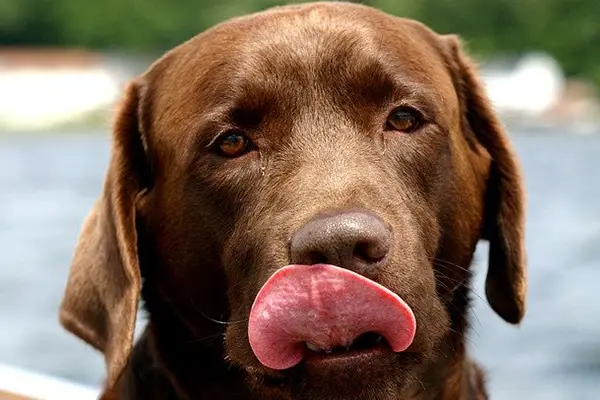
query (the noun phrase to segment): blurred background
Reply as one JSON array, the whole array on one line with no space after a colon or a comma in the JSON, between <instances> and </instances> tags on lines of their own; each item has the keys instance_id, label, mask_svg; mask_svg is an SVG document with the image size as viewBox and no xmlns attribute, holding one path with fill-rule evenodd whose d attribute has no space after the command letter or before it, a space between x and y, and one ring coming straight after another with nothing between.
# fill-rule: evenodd
<instances>
[{"instance_id":1,"label":"blurred background","mask_svg":"<svg viewBox=\"0 0 600 400\"><path fill-rule=\"evenodd\" d=\"M492 313L484 299L483 279L486 267L486 246L483 242L477 251L473 330L468 342L474 355L487 368L492 399L600 399L600 120L600 1L594 0L374 0L362 2L395 14L419 19L442 33L458 33L463 37L471 54L478 60L490 98L504 122L520 156L525 172L529 200L527 235L530 287L528 315L520 327L508 326ZM259 10L284 2L261 0L0 0L0 254L0 363L52 375L94 387L99 387L105 372L101 356L62 330L57 321L57 312L75 242L83 220L100 191L109 155L109 121L124 84L163 52L212 25L230 17Z\"/></svg>"}]
</instances>

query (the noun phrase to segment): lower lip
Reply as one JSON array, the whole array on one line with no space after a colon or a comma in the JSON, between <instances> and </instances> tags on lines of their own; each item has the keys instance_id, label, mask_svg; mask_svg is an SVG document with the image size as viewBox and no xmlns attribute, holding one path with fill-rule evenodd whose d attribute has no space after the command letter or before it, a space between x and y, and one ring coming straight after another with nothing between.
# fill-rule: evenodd
<instances>
[{"instance_id":1,"label":"lower lip","mask_svg":"<svg viewBox=\"0 0 600 400\"><path fill-rule=\"evenodd\" d=\"M316 367L335 367L363 362L373 359L373 358L391 354L389 347L384 344L379 344L371 348L362 350L361 350L328 354L317 353L312 351L306 351L304 359L305 363L308 365Z\"/></svg>"}]
</instances>

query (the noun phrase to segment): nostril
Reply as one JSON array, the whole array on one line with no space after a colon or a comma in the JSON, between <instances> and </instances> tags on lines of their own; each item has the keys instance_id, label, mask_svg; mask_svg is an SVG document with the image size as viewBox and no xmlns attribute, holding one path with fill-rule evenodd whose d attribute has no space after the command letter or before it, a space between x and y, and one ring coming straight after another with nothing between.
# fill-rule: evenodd
<instances>
[{"instance_id":1,"label":"nostril","mask_svg":"<svg viewBox=\"0 0 600 400\"><path fill-rule=\"evenodd\" d=\"M327 256L321 252L315 251L309 253L309 257L311 261L311 264L326 264L330 261L329 260Z\"/></svg>"},{"instance_id":2,"label":"nostril","mask_svg":"<svg viewBox=\"0 0 600 400\"><path fill-rule=\"evenodd\" d=\"M373 243L365 242L358 242L355 246L353 252L353 257L362 261L370 263L375 263L380 261L387 255L387 250L382 246Z\"/></svg>"}]
</instances>

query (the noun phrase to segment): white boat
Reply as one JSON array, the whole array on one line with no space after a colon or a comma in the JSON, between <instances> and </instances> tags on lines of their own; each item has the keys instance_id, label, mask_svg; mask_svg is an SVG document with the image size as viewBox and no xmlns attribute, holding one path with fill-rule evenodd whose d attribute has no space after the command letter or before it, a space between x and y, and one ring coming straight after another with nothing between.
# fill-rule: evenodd
<instances>
[{"instance_id":1,"label":"white boat","mask_svg":"<svg viewBox=\"0 0 600 400\"><path fill-rule=\"evenodd\" d=\"M99 389L75 383L59 378L6 365L0 364L0 400L98 400L100 393Z\"/></svg>"}]
</instances>

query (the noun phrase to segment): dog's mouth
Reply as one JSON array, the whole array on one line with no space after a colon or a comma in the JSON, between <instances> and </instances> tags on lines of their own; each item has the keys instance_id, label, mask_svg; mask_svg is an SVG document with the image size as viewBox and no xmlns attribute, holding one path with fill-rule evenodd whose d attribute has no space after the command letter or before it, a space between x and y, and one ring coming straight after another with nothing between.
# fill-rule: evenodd
<instances>
[{"instance_id":1,"label":"dog's mouth","mask_svg":"<svg viewBox=\"0 0 600 400\"><path fill-rule=\"evenodd\" d=\"M293 367L302 361L313 362L358 360L385 352L402 352L411 345L416 329L416 322L411 309L400 297L381 285L349 270L330 265L318 264L313 266L301 265L291 265L280 269L267 281L257 296L251 311L248 329L250 344L255 355L262 364L270 369L283 370Z\"/></svg>"},{"instance_id":2,"label":"dog's mouth","mask_svg":"<svg viewBox=\"0 0 600 400\"><path fill-rule=\"evenodd\" d=\"M342 346L336 346L329 348L322 348L307 341L303 360L309 365L322 368L331 367L343 367L349 363L354 363L362 361L387 354L394 354L386 340L383 336L373 332L368 332L361 335L348 345Z\"/></svg>"},{"instance_id":3,"label":"dog's mouth","mask_svg":"<svg viewBox=\"0 0 600 400\"><path fill-rule=\"evenodd\" d=\"M340 354L345 354L371 350L376 347L388 346L383 336L373 332L368 332L363 334L346 346L337 346L325 348L306 341L306 347L308 351L321 355Z\"/></svg>"}]
</instances>

